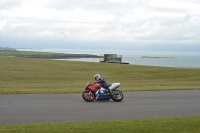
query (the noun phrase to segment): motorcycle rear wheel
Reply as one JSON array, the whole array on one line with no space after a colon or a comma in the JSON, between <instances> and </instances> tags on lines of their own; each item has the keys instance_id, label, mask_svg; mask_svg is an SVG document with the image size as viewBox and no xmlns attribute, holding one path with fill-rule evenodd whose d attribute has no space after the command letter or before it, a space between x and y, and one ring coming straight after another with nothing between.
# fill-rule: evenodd
<instances>
[{"instance_id":1,"label":"motorcycle rear wheel","mask_svg":"<svg viewBox=\"0 0 200 133\"><path fill-rule=\"evenodd\" d=\"M111 98L112 100L116 102L119 102L123 100L123 93L121 91L117 90L113 92L112 91Z\"/></svg>"},{"instance_id":2,"label":"motorcycle rear wheel","mask_svg":"<svg viewBox=\"0 0 200 133\"><path fill-rule=\"evenodd\" d=\"M85 91L82 93L82 97L85 101L90 102L94 101L95 97L95 94L93 92L89 91Z\"/></svg>"}]
</instances>

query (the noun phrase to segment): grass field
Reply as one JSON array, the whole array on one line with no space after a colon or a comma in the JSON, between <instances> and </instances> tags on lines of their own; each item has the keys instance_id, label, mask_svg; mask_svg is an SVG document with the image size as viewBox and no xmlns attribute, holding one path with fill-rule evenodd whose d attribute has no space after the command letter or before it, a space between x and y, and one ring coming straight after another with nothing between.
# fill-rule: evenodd
<instances>
[{"instance_id":1,"label":"grass field","mask_svg":"<svg viewBox=\"0 0 200 133\"><path fill-rule=\"evenodd\" d=\"M169 118L149 119L137 120L115 121L107 121L97 122L75 123L63 123L57 124L53 123L33 124L20 125L12 126L0 126L0 132L3 133L199 133L200 131L200 117L185 117L181 118Z\"/></svg>"},{"instance_id":2,"label":"grass field","mask_svg":"<svg viewBox=\"0 0 200 133\"><path fill-rule=\"evenodd\" d=\"M157 67L146 66L118 64L96 63L90 62L65 61L44 59L26 58L14 57L0 56L0 94L20 94L27 93L25 94L52 93L73 93L82 92L87 82L93 81L93 76L97 73L101 74L104 79L110 83L117 82L121 82L120 90L125 91L134 91L157 90L175 90L196 89L200 89L200 69L188 68L179 68Z\"/></svg>"},{"instance_id":3,"label":"grass field","mask_svg":"<svg viewBox=\"0 0 200 133\"><path fill-rule=\"evenodd\" d=\"M156 67L133 65L112 64L88 62L66 61L43 59L28 58L14 57L17 55L13 55L6 53L0 54L0 94L39 94L43 93L47 94L52 93L73 93L82 92L85 86L88 81L93 81L94 74L98 73L110 83L117 82L121 82L120 90L125 91L134 91L157 90L177 90L196 89L200 89L200 69L180 68ZM200 133L200 117L184 117L182 118L169 118L136 120L118 121L107 121L84 123L61 123L57 124L53 123L34 124L30 124L11 126L0 125L0 133L73 133L99 133L103 132L116 133L179 133ZM19 54L28 54L23 52Z\"/></svg>"}]
</instances>

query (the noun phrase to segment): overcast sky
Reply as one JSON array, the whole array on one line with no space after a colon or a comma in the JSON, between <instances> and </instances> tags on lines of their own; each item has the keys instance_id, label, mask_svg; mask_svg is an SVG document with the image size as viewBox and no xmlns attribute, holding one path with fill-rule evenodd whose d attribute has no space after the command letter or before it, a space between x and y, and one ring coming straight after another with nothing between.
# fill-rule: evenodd
<instances>
[{"instance_id":1,"label":"overcast sky","mask_svg":"<svg viewBox=\"0 0 200 133\"><path fill-rule=\"evenodd\" d=\"M100 49L117 49L150 50L168 50L191 51L200 51L200 0L0 0L0 47L31 48L63 48Z\"/></svg>"}]
</instances>

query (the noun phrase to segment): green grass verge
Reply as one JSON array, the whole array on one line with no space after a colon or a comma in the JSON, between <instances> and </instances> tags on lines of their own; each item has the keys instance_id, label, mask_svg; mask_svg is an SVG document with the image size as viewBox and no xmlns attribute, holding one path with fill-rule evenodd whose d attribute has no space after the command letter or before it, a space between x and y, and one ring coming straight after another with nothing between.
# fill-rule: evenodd
<instances>
[{"instance_id":1,"label":"green grass verge","mask_svg":"<svg viewBox=\"0 0 200 133\"><path fill-rule=\"evenodd\" d=\"M125 91L135 91L158 90L171 90L200 89L200 69L186 68L179 68L157 67L145 66L133 65L115 64L99 63L89 62L67 61L28 58L12 57L0 56L0 94L24 94L59 93L73 93L82 92L85 86L88 81L93 81L93 76L97 73L101 74L104 79L110 83L117 82L121 82L120 90Z\"/></svg>"},{"instance_id":2,"label":"green grass verge","mask_svg":"<svg viewBox=\"0 0 200 133\"><path fill-rule=\"evenodd\" d=\"M57 124L53 123L33 124L20 125L12 126L0 126L0 132L3 133L199 133L200 131L200 117L183 117L181 118L168 118L150 119L136 120L114 121L89 122L83 123L63 123Z\"/></svg>"}]
</instances>

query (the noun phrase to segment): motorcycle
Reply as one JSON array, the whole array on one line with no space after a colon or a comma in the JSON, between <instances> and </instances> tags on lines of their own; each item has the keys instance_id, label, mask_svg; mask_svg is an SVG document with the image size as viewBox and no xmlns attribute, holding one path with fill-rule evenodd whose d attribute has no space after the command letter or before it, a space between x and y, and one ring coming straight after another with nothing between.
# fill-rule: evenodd
<instances>
[{"instance_id":1,"label":"motorcycle","mask_svg":"<svg viewBox=\"0 0 200 133\"><path fill-rule=\"evenodd\" d=\"M120 91L116 89L120 86L120 83L113 83L109 88L109 90L105 89L102 84L97 84L89 82L86 86L84 92L82 93L82 97L85 101L90 102L94 101L95 100L107 100L109 101L111 99L116 102L119 102L123 100L123 93Z\"/></svg>"}]
</instances>

